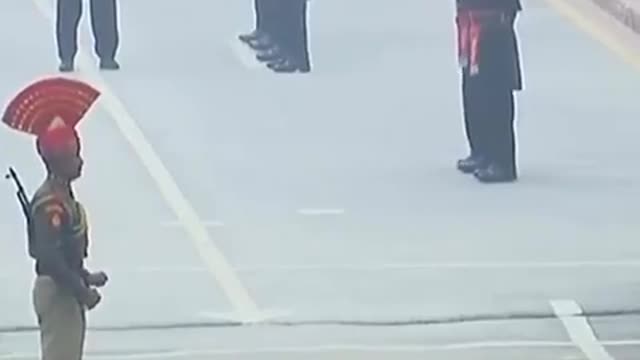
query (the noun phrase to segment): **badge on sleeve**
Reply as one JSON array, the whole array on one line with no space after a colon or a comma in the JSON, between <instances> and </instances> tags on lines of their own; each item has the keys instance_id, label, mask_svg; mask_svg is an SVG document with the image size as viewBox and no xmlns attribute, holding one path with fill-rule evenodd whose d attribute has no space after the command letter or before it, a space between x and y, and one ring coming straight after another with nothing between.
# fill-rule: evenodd
<instances>
[{"instance_id":1,"label":"badge on sleeve","mask_svg":"<svg viewBox=\"0 0 640 360\"><path fill-rule=\"evenodd\" d=\"M45 212L49 219L49 223L53 228L58 229L62 226L62 217L64 213L64 210L61 205L57 204L51 204L45 207Z\"/></svg>"},{"instance_id":2,"label":"badge on sleeve","mask_svg":"<svg viewBox=\"0 0 640 360\"><path fill-rule=\"evenodd\" d=\"M50 219L51 223L51 225L55 228L59 228L61 225L61 218L60 214L56 212L52 214Z\"/></svg>"}]
</instances>

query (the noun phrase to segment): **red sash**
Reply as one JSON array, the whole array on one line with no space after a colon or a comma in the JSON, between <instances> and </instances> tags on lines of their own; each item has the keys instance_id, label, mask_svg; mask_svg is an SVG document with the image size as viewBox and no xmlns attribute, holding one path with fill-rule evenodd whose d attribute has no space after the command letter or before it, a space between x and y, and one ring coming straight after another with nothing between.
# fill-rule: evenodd
<instances>
[{"instance_id":1,"label":"red sash","mask_svg":"<svg viewBox=\"0 0 640 360\"><path fill-rule=\"evenodd\" d=\"M464 68L468 68L470 75L475 75L479 73L480 69L479 58L480 46L484 32L487 26L494 26L508 23L508 19L505 13L501 11L488 10L458 9L458 13L456 17L456 22L458 34L458 55L460 66Z\"/></svg>"}]
</instances>

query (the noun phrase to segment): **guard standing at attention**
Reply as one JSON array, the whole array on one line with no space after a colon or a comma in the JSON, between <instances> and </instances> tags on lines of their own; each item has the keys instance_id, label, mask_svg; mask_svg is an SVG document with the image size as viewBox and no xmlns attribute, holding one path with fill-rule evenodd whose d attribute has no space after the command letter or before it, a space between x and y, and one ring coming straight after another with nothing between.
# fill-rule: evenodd
<instances>
[{"instance_id":1,"label":"guard standing at attention","mask_svg":"<svg viewBox=\"0 0 640 360\"><path fill-rule=\"evenodd\" d=\"M116 56L119 45L119 37L117 7L117 0L90 0L91 22L94 40L94 49L100 60L100 68L106 70L116 70L120 68ZM78 28L82 13L82 6L83 0L57 0L56 36L60 63L59 70L63 72L69 72L74 70L74 62L78 45Z\"/></svg>"},{"instance_id":2,"label":"guard standing at attention","mask_svg":"<svg viewBox=\"0 0 640 360\"><path fill-rule=\"evenodd\" d=\"M458 161L457 166L460 171L473 174L481 182L510 182L517 180L516 151L516 143L514 131L515 105L514 92L522 90L522 79L517 36L515 29L515 22L517 15L522 9L520 0L457 0L457 9L458 53L462 71L463 114L470 155L466 158Z\"/></svg>"},{"instance_id":3,"label":"guard standing at attention","mask_svg":"<svg viewBox=\"0 0 640 360\"><path fill-rule=\"evenodd\" d=\"M277 73L290 73L299 72L306 73L311 71L308 41L307 18L307 0L256 0L255 4L256 18L256 30L250 34L240 35L240 40L246 43L253 49L257 51L256 58L260 61L265 63L267 67Z\"/></svg>"},{"instance_id":4,"label":"guard standing at attention","mask_svg":"<svg viewBox=\"0 0 640 360\"><path fill-rule=\"evenodd\" d=\"M8 106L2 119L4 123L17 130L37 136L36 146L47 172L47 176L28 206L28 248L30 256L35 259L36 278L33 290L33 303L40 331L41 355L43 360L82 360L86 328L85 312L96 307L101 300L101 294L94 288L104 286L108 280L104 272L91 273L83 265L88 253L88 224L84 207L76 200L71 183L81 176L83 161L80 155L80 141L75 127L99 95L98 91L83 83L66 79L46 79L33 84L19 94Z\"/></svg>"}]
</instances>

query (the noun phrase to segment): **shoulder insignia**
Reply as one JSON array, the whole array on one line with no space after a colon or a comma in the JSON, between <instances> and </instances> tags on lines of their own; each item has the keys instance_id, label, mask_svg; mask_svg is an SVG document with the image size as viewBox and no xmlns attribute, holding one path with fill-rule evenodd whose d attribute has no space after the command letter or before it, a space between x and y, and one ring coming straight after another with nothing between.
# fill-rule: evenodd
<instances>
[{"instance_id":1,"label":"shoulder insignia","mask_svg":"<svg viewBox=\"0 0 640 360\"><path fill-rule=\"evenodd\" d=\"M46 214L59 213L64 213L64 209L61 204L55 203L46 204L44 210Z\"/></svg>"},{"instance_id":2,"label":"shoulder insignia","mask_svg":"<svg viewBox=\"0 0 640 360\"><path fill-rule=\"evenodd\" d=\"M56 229L60 229L66 220L68 212L64 203L54 194L45 194L36 198L32 205L32 212L42 217L51 228Z\"/></svg>"},{"instance_id":3,"label":"shoulder insignia","mask_svg":"<svg viewBox=\"0 0 640 360\"><path fill-rule=\"evenodd\" d=\"M52 227L56 228L60 228L60 227L62 223L61 214L58 212L54 212L50 217L50 223Z\"/></svg>"}]
</instances>

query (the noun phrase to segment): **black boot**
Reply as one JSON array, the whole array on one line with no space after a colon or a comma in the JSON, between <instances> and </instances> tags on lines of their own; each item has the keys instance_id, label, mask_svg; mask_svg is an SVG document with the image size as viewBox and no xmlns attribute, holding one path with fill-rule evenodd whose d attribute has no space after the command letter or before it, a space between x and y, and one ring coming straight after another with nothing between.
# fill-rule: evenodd
<instances>
[{"instance_id":1,"label":"black boot","mask_svg":"<svg viewBox=\"0 0 640 360\"><path fill-rule=\"evenodd\" d=\"M295 62L289 59L283 58L285 59L280 59L273 62L268 63L267 66L273 71L277 73L292 73L296 72L307 73L311 70L307 67L301 67Z\"/></svg>"},{"instance_id":2,"label":"black boot","mask_svg":"<svg viewBox=\"0 0 640 360\"><path fill-rule=\"evenodd\" d=\"M254 42L258 40L262 35L258 30L254 30L254 31L248 34L242 34L238 36L238 39L244 43L248 44L253 41Z\"/></svg>"},{"instance_id":3,"label":"black boot","mask_svg":"<svg viewBox=\"0 0 640 360\"><path fill-rule=\"evenodd\" d=\"M100 64L100 69L105 70L118 70L120 69L120 65L118 63L115 59L101 59Z\"/></svg>"},{"instance_id":4,"label":"black boot","mask_svg":"<svg viewBox=\"0 0 640 360\"><path fill-rule=\"evenodd\" d=\"M475 171L485 167L485 163L481 157L472 155L464 159L458 160L457 165L457 169L462 172L466 174L470 174L475 172Z\"/></svg>"},{"instance_id":5,"label":"black boot","mask_svg":"<svg viewBox=\"0 0 640 360\"><path fill-rule=\"evenodd\" d=\"M274 46L274 42L269 35L262 33L257 37L257 38L249 40L247 43L248 46L255 51L263 51L273 47Z\"/></svg>"},{"instance_id":6,"label":"black boot","mask_svg":"<svg viewBox=\"0 0 640 360\"><path fill-rule=\"evenodd\" d=\"M272 62L278 60L282 58L282 54L280 50L277 46L274 46L268 49L257 53L256 56L257 60L261 61L262 62Z\"/></svg>"},{"instance_id":7,"label":"black boot","mask_svg":"<svg viewBox=\"0 0 640 360\"><path fill-rule=\"evenodd\" d=\"M513 182L517 180L517 176L515 172L499 165L493 163L486 167L487 168L482 168L475 171L474 174L477 180L483 183L498 183Z\"/></svg>"},{"instance_id":8,"label":"black boot","mask_svg":"<svg viewBox=\"0 0 640 360\"><path fill-rule=\"evenodd\" d=\"M59 67L59 71L62 72L73 72L75 67L74 64L73 60L62 60L60 63Z\"/></svg>"}]
</instances>

